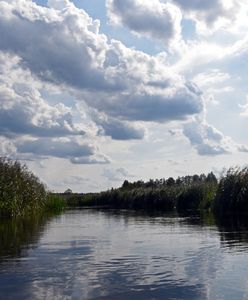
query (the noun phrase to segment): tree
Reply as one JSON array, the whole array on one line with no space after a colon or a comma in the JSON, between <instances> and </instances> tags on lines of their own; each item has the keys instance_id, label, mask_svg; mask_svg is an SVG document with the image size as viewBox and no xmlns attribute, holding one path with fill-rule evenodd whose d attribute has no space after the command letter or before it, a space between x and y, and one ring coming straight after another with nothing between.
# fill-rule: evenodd
<instances>
[{"instance_id":1,"label":"tree","mask_svg":"<svg viewBox=\"0 0 248 300\"><path fill-rule=\"evenodd\" d=\"M166 185L169 186L174 186L175 185L175 181L173 177L169 177L166 181Z\"/></svg>"},{"instance_id":2,"label":"tree","mask_svg":"<svg viewBox=\"0 0 248 300\"><path fill-rule=\"evenodd\" d=\"M130 185L128 180L125 180L122 185L122 188L128 188L129 186Z\"/></svg>"},{"instance_id":3,"label":"tree","mask_svg":"<svg viewBox=\"0 0 248 300\"><path fill-rule=\"evenodd\" d=\"M206 183L207 182L217 183L217 179L213 172L211 172L207 175L206 179Z\"/></svg>"}]
</instances>

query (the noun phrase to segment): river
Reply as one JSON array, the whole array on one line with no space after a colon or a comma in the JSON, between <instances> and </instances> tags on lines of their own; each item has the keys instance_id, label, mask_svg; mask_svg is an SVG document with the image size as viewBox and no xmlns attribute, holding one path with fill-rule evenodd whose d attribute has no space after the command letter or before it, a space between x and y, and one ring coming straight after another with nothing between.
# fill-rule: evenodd
<instances>
[{"instance_id":1,"label":"river","mask_svg":"<svg viewBox=\"0 0 248 300\"><path fill-rule=\"evenodd\" d=\"M33 299L135 299L248 299L248 227L239 220L229 220L218 224L210 217L202 217L195 215L185 217L172 214L148 214L131 211L124 211L84 209L80 210L68 210L61 215L47 218L35 218L23 221L0 220L0 299Z\"/></svg>"}]
</instances>

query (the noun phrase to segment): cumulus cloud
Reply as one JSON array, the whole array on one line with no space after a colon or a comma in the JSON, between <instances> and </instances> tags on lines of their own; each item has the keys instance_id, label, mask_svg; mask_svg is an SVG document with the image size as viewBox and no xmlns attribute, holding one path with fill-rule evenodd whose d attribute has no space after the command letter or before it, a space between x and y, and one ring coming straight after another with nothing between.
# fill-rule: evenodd
<instances>
[{"instance_id":1,"label":"cumulus cloud","mask_svg":"<svg viewBox=\"0 0 248 300\"><path fill-rule=\"evenodd\" d=\"M66 90L77 102L81 102L90 109L96 110L97 117L88 115L102 134L118 140L143 139L145 132L138 122L167 122L177 120L185 120L202 112L203 108L203 99L200 91L194 84L189 82L170 66L164 53L154 56L127 47L117 40L110 40L103 34L99 34L100 22L89 17L85 11L77 8L68 0L49 0L48 7L42 7L29 0L2 0L0 4L0 33L1 37L0 50L0 135L13 139L13 143L19 153L25 155L36 155L42 157L56 157L69 159L73 164L96 163L107 163L111 160L87 141L81 125L75 124L72 106L63 104L63 99L53 106L45 97L48 87L56 87L62 91ZM155 36L169 44L180 34L178 10L171 4L163 4L157 0L153 6L146 0L147 13L154 22L157 15L166 19L161 23L164 33L162 38L162 30L155 35L155 31L160 28L160 23L153 23L152 28L145 27L144 32L137 27L137 32ZM142 14L137 19L137 24L146 18L140 2L127 2L141 5L136 10ZM117 1L116 9L123 4ZM109 1L108 5L114 5L114 1ZM97 134L91 137L97 140Z\"/></svg>"},{"instance_id":2,"label":"cumulus cloud","mask_svg":"<svg viewBox=\"0 0 248 300\"><path fill-rule=\"evenodd\" d=\"M129 88L118 93L102 93L94 94L84 93L83 97L89 106L93 107L99 111L103 112L112 117L132 121L142 121L165 122L173 120L180 120L185 119L191 115L197 114L203 110L203 103L200 90L192 83L186 82L184 78L176 73L163 62L165 58L161 55L155 56L150 56L140 51L133 50L126 47L118 41L112 41L111 48L112 56L119 59L115 59L115 66L118 70L119 75L126 81Z\"/></svg>"},{"instance_id":3,"label":"cumulus cloud","mask_svg":"<svg viewBox=\"0 0 248 300\"><path fill-rule=\"evenodd\" d=\"M43 80L57 84L65 84L76 88L99 89L118 89L120 84L112 81L111 76L106 77L102 67L107 40L106 36L98 34L99 26L99 21L94 21L82 10L77 9L72 3L65 1L50 1L50 4L55 4L54 8L47 8L39 6L30 1L24 0L19 0L8 3L2 0L0 4L0 31L1 39L0 50L12 52L21 57L23 65L28 68ZM63 10L57 9L67 3Z\"/></svg>"},{"instance_id":4,"label":"cumulus cloud","mask_svg":"<svg viewBox=\"0 0 248 300\"><path fill-rule=\"evenodd\" d=\"M84 138L84 143L76 141L76 136L83 138L85 132L83 131L74 124L71 108L66 106L62 102L51 106L41 95L42 84L33 77L30 71L23 68L20 64L20 58L9 54L0 53L0 131L1 147L0 151L2 156L7 156L16 159L23 159L27 160L39 158L57 157L65 159L69 159L72 163L108 163L109 159L100 153L97 148L93 146Z\"/></svg>"},{"instance_id":5,"label":"cumulus cloud","mask_svg":"<svg viewBox=\"0 0 248 300\"><path fill-rule=\"evenodd\" d=\"M204 156L213 156L225 154L229 154L235 152L241 152L248 153L248 147L245 145L236 143L231 137L226 136L216 128L209 124L204 120L200 120L200 118L196 118L191 122L184 124L183 129L183 133L185 137L189 140L192 146L196 149L198 154Z\"/></svg>"},{"instance_id":6,"label":"cumulus cloud","mask_svg":"<svg viewBox=\"0 0 248 300\"><path fill-rule=\"evenodd\" d=\"M115 101L116 105L114 105L109 109L108 113L115 117L120 116L128 120L153 121L160 122L164 122L174 120L184 120L187 116L197 114L202 111L202 104L199 100L199 97L186 88L182 88L181 90L176 91L176 93L171 95L163 95L159 94L155 95L151 95L150 93L139 93L127 96L123 95L122 100L123 106L119 106L117 101ZM115 97L111 98L114 102Z\"/></svg>"},{"instance_id":7,"label":"cumulus cloud","mask_svg":"<svg viewBox=\"0 0 248 300\"><path fill-rule=\"evenodd\" d=\"M133 32L138 35L142 35L150 38L159 40L164 42L166 46L170 46L174 44L183 45L181 38L181 21L187 19L195 21L197 33L207 35L211 34L220 29L237 34L241 29L244 30L244 23L246 19L246 14L244 13L247 9L247 3L242 0L211 0L207 1L195 0L160 0L152 1L130 0L126 1L116 0L107 0L107 6L109 18L112 24L127 26Z\"/></svg>"},{"instance_id":8,"label":"cumulus cloud","mask_svg":"<svg viewBox=\"0 0 248 300\"><path fill-rule=\"evenodd\" d=\"M81 164L104 163L108 163L109 161L108 159L99 153L98 154L95 146L78 142L76 139L70 138L59 138L55 139L45 138L39 138L41 139L29 140L20 140L15 143L18 152L24 154L28 154L31 156L39 156L45 158L54 157L68 159L75 164Z\"/></svg>"},{"instance_id":9,"label":"cumulus cloud","mask_svg":"<svg viewBox=\"0 0 248 300\"><path fill-rule=\"evenodd\" d=\"M179 41L181 37L181 28L180 23L182 18L180 10L177 6L167 2L163 3L157 0L153 1L145 0L128 0L124 1L120 0L107 0L106 4L110 21L114 24L126 26L133 32L136 34L145 36L149 38L156 39L162 42L167 46Z\"/></svg>"},{"instance_id":10,"label":"cumulus cloud","mask_svg":"<svg viewBox=\"0 0 248 300\"><path fill-rule=\"evenodd\" d=\"M16 57L0 53L0 65L1 63L0 76L0 134L9 137L14 137L20 135L27 134L35 136L55 136L78 135L84 135L83 131L75 127L73 123L72 116L70 108L61 103L53 106L48 104L42 97L39 91L39 88L35 86L35 80L28 70L24 70L19 66L20 60Z\"/></svg>"},{"instance_id":11,"label":"cumulus cloud","mask_svg":"<svg viewBox=\"0 0 248 300\"><path fill-rule=\"evenodd\" d=\"M24 153L34 153L38 155L45 156L53 156L63 158L83 157L91 155L95 152L93 146L86 145L82 144L82 145L78 143L74 140L48 139L44 138L40 139L25 141L23 142L21 141L17 143L17 148L19 152Z\"/></svg>"},{"instance_id":12,"label":"cumulus cloud","mask_svg":"<svg viewBox=\"0 0 248 300\"><path fill-rule=\"evenodd\" d=\"M98 132L102 135L110 136L112 139L117 140L138 140L143 139L143 138L145 134L145 130L144 128L140 126L136 126L129 122L123 121L117 120L119 119L109 117L105 114L102 113L102 114L95 112L93 118L93 119L100 128Z\"/></svg>"},{"instance_id":13,"label":"cumulus cloud","mask_svg":"<svg viewBox=\"0 0 248 300\"><path fill-rule=\"evenodd\" d=\"M1 15L0 22L0 30L1 38L0 50L11 52L20 57L20 63L43 81L47 81L56 84L82 92L81 96L87 104L114 117L122 117L127 120L166 121L174 119L183 119L189 115L197 113L201 110L201 96L188 88L183 77L176 74L158 57L153 57L126 47L119 42L115 41L108 43L106 35L99 34L99 22L91 19L84 11L77 8L71 3L67 1L49 1L53 8L40 7L30 1L22 0L9 2L2 1L0 8ZM151 113L147 112L151 108Z\"/></svg>"},{"instance_id":14,"label":"cumulus cloud","mask_svg":"<svg viewBox=\"0 0 248 300\"><path fill-rule=\"evenodd\" d=\"M232 23L236 19L241 7L241 1L233 0L225 1L227 0L210 0L206 1L196 0L173 0L173 4L174 3L180 7L182 11L184 16L192 19L196 21L197 27L199 33L208 33L216 30L222 28L224 28Z\"/></svg>"},{"instance_id":15,"label":"cumulus cloud","mask_svg":"<svg viewBox=\"0 0 248 300\"><path fill-rule=\"evenodd\" d=\"M225 137L222 133L212 126L205 121L195 120L185 124L183 128L183 134L187 137L191 144L191 145L195 147L199 155L207 155L211 156L229 153L234 150L234 145L230 138Z\"/></svg>"}]
</instances>

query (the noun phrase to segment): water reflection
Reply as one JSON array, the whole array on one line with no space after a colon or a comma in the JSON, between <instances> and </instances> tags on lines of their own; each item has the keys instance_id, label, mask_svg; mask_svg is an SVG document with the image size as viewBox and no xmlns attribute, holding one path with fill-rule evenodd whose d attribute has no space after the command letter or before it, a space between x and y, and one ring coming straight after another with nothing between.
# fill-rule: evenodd
<instances>
[{"instance_id":1,"label":"water reflection","mask_svg":"<svg viewBox=\"0 0 248 300\"><path fill-rule=\"evenodd\" d=\"M246 251L248 248L248 220L247 216L241 216L243 215L239 216L228 216L221 218L216 219L216 224L217 224L220 235L220 239L223 246L228 247L231 249L234 248L235 250L242 251Z\"/></svg>"},{"instance_id":2,"label":"water reflection","mask_svg":"<svg viewBox=\"0 0 248 300\"><path fill-rule=\"evenodd\" d=\"M36 245L43 231L48 220L48 216L38 216L33 217L12 219L4 218L0 219L0 262L8 258L15 257L17 258L23 256L27 256L27 251Z\"/></svg>"},{"instance_id":3,"label":"water reflection","mask_svg":"<svg viewBox=\"0 0 248 300\"><path fill-rule=\"evenodd\" d=\"M242 221L233 221L232 226L228 225L223 221L216 224L212 216L206 215L191 215L185 216L126 211L105 211L93 210L70 211L48 221L42 220L16 226L1 227L1 254L3 262L0 266L0 299L7 299L243 299L247 299L246 262L248 257L247 242L247 227ZM16 237L17 241L12 245L13 239L2 238L4 232ZM233 249L231 253L225 249Z\"/></svg>"}]
</instances>

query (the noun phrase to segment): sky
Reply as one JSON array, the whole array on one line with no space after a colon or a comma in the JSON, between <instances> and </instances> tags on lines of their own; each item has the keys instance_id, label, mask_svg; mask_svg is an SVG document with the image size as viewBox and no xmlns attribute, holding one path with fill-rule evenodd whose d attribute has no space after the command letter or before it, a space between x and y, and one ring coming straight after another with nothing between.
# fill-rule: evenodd
<instances>
[{"instance_id":1,"label":"sky","mask_svg":"<svg viewBox=\"0 0 248 300\"><path fill-rule=\"evenodd\" d=\"M68 188L75 192L93 192L120 186L125 179L131 181L173 177L211 172L219 175L230 167L247 165L248 153L248 86L247 81L248 55L248 4L246 0L70 0L0 0L0 155L21 161L46 184L50 190L63 192Z\"/></svg>"}]
</instances>

